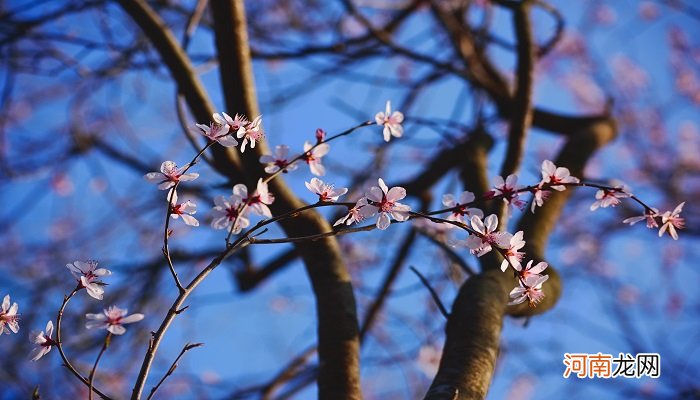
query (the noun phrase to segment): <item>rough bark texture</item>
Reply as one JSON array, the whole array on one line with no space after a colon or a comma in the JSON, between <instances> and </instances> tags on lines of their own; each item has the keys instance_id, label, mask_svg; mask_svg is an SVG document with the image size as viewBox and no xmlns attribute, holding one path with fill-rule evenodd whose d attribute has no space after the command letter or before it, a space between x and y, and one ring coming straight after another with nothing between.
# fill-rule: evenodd
<instances>
[{"instance_id":1,"label":"rough bark texture","mask_svg":"<svg viewBox=\"0 0 700 400\"><path fill-rule=\"evenodd\" d=\"M511 283L511 279L499 270L492 269L472 278L463 284L455 301L446 328L446 341L438 372L425 398L426 400L449 399L477 399L484 398L489 388L498 353L502 323Z\"/></svg>"}]
</instances>

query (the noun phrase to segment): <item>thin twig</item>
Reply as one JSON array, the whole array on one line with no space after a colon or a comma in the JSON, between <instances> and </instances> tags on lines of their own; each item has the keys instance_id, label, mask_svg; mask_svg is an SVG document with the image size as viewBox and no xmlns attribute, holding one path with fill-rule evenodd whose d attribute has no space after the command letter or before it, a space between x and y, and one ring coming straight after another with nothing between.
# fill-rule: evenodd
<instances>
[{"instance_id":1,"label":"thin twig","mask_svg":"<svg viewBox=\"0 0 700 400\"><path fill-rule=\"evenodd\" d=\"M178 365L179 360L183 357L186 352L194 348L199 347L205 345L202 343L196 343L192 344L188 343L183 348L170 367L166 373L156 385L151 389L150 393L147 398L147 400L150 400L158 389L163 383L166 379L168 377L173 374Z\"/></svg>"},{"instance_id":2,"label":"thin twig","mask_svg":"<svg viewBox=\"0 0 700 400\"><path fill-rule=\"evenodd\" d=\"M111 340L112 333L108 332L106 336L103 344L101 349L96 358L94 365L89 374L88 378L89 386L88 384L89 389L88 400L92 400L94 375L95 376L99 362L102 356L110 344Z\"/></svg>"},{"instance_id":3,"label":"thin twig","mask_svg":"<svg viewBox=\"0 0 700 400\"><path fill-rule=\"evenodd\" d=\"M417 231L436 245L447 254L448 257L454 262L459 265L464 272L470 277L476 275L476 271L461 257L448 245L441 240L433 234L423 229L417 229Z\"/></svg>"},{"instance_id":4,"label":"thin twig","mask_svg":"<svg viewBox=\"0 0 700 400\"><path fill-rule=\"evenodd\" d=\"M58 312L56 324L56 346L63 361L65 367L76 377L87 386L91 388L91 386L87 379L80 374L70 362L66 356L63 349L61 335L61 328L63 313L68 302L83 286L78 285L67 297L66 295ZM92 386L91 390L103 399L107 400L111 400L111 398Z\"/></svg>"},{"instance_id":5,"label":"thin twig","mask_svg":"<svg viewBox=\"0 0 700 400\"><path fill-rule=\"evenodd\" d=\"M435 291L430 285L427 279L414 267L410 266L409 268L415 273L423 284L429 291L438 308L441 313L446 319L449 318L449 314L447 310L440 299L438 295Z\"/></svg>"}]
</instances>

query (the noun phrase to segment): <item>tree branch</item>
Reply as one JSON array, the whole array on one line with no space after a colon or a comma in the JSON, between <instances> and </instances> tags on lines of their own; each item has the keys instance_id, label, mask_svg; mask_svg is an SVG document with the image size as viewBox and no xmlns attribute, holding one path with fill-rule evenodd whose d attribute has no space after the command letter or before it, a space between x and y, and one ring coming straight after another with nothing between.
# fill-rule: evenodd
<instances>
[{"instance_id":1,"label":"tree branch","mask_svg":"<svg viewBox=\"0 0 700 400\"><path fill-rule=\"evenodd\" d=\"M319 398L338 399L361 399L359 380L359 333L355 300L349 273L346 268L337 240L331 236L311 242L295 243L296 248L304 262L315 294L318 322L318 336L320 369L318 379ZM248 45L244 5L242 0L214 1L211 5L215 29L217 52L220 64L222 85L228 112L246 113L250 118L259 114ZM332 231L327 221L314 210L302 214L293 221L288 220L280 221L287 237L304 237ZM300 208L303 204L291 191L281 178L270 181L270 191L275 194L276 200L272 207L274 214L281 214ZM268 152L267 143L261 142L256 148L243 156L243 162L248 171L247 176L250 184L264 173L258 159L260 155ZM214 153L215 163L222 155Z\"/></svg>"}]
</instances>

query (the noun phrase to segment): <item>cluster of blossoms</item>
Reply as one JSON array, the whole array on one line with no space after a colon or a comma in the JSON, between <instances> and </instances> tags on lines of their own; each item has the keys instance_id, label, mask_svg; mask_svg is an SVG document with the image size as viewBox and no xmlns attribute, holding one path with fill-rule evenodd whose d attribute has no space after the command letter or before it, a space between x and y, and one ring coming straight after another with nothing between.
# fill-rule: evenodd
<instances>
[{"instance_id":1,"label":"cluster of blossoms","mask_svg":"<svg viewBox=\"0 0 700 400\"><path fill-rule=\"evenodd\" d=\"M269 192L267 183L261 178L259 178L256 189L249 197L247 187L243 184L238 184L233 187L232 191L232 195L227 198L223 196L219 196L214 199L215 205L213 209L213 219L211 225L214 229L229 229L234 233L238 233L243 229L250 225L249 212L268 218L272 216L271 212L268 206L274 202L274 196Z\"/></svg>"},{"instance_id":2,"label":"cluster of blossoms","mask_svg":"<svg viewBox=\"0 0 700 400\"><path fill-rule=\"evenodd\" d=\"M111 275L111 271L104 268L98 268L98 262L93 260L86 261L76 261L65 266L77 280L77 286L71 296L84 288L90 297L99 300L103 299L105 283L101 281L101 277ZM137 313L127 316L126 310L113 306L105 310L103 314L86 313L87 324L86 329L102 328L115 335L122 335L127 331L122 325L139 321L143 319L145 315ZM29 339L36 347L30 352L30 360L36 361L43 357L55 346L60 344L53 338L54 328L53 321L49 320L43 331L31 331ZM7 294L4 299L0 313L0 334L9 332L7 328L16 334L19 329L18 321L19 319L17 302L9 306L10 298Z\"/></svg>"},{"instance_id":3,"label":"cluster of blossoms","mask_svg":"<svg viewBox=\"0 0 700 400\"><path fill-rule=\"evenodd\" d=\"M406 196L406 190L401 187L392 187L390 190L381 177L378 180L378 186L372 186L368 192L356 202L355 206L351 208L347 214L335 222L334 226L342 224L349 225L356 222L359 222L377 215L376 227L381 230L387 229L390 224L390 217L401 222L408 220L411 209L408 205L397 202Z\"/></svg>"},{"instance_id":4,"label":"cluster of blossoms","mask_svg":"<svg viewBox=\"0 0 700 400\"><path fill-rule=\"evenodd\" d=\"M667 211L663 213L659 213L658 209L651 207L645 210L645 214L640 216L632 217L626 219L622 222L632 225L645 219L647 228L652 229L659 227L656 219L660 219L661 225L658 232L659 237L663 236L666 232L675 240L679 239L676 229L683 229L685 225L684 219L679 216L686 202L682 202L672 211Z\"/></svg>"},{"instance_id":5,"label":"cluster of blossoms","mask_svg":"<svg viewBox=\"0 0 700 400\"><path fill-rule=\"evenodd\" d=\"M244 152L248 143L250 143L250 148L254 148L257 143L265 137L261 127L262 120L262 116L259 116L250 121L244 116L236 114L233 118L226 113L213 113L213 120L208 126L203 124L196 124L192 130L202 134L209 139L216 142L225 147L233 147L238 145L236 138L242 139L241 148L241 152Z\"/></svg>"},{"instance_id":6,"label":"cluster of blossoms","mask_svg":"<svg viewBox=\"0 0 700 400\"><path fill-rule=\"evenodd\" d=\"M290 157L290 148L286 145L276 145L273 154L262 155L259 160L265 166L264 171L272 176L266 180L260 179L252 195L248 197L248 190L244 184L235 184L230 197L219 196L215 198L211 226L216 229L228 229L233 233L239 233L250 225L249 216L251 212L268 219L272 216L268 206L274 201L274 197L268 190L267 181L279 172L287 173L298 169L297 163L306 162L312 175L321 176L327 174L321 159L330 151L330 145L326 142L326 132L319 128L315 133L316 144L306 141L303 146L303 152L295 157ZM242 139L241 152L245 151L248 142L253 149L256 143L264 137L261 126L261 115L249 122L245 116L237 114L232 118L226 112L212 114L213 121L208 124L197 124L190 129L203 135L212 143L217 143L225 147L234 147L238 145L237 139ZM144 177L150 182L157 184L159 189L168 191L170 206L169 215L174 219L182 218L185 224L192 226L199 226L199 222L194 216L197 211L197 205L191 200L179 203L176 188L180 183L195 180L200 174L187 172L197 159L181 168L173 161L163 161L159 172L149 172ZM366 218L379 213L378 227L385 230L389 223L389 215L400 221L407 219L408 207L395 202L406 195L402 188L396 188L389 194L386 189L384 195L380 195L383 189L374 187L361 202L367 203L363 205L362 218ZM389 141L392 136L401 138L403 131L403 113L396 111L391 112L391 103L387 101L385 111L375 114L376 124L383 127L384 140ZM318 195L321 202L336 201L338 197L346 193L347 189L334 189L333 185L326 184L314 177L310 182L306 182L307 188ZM397 197L398 193L402 193L401 197Z\"/></svg>"},{"instance_id":7,"label":"cluster of blossoms","mask_svg":"<svg viewBox=\"0 0 700 400\"><path fill-rule=\"evenodd\" d=\"M510 292L511 300L510 304L518 304L527 300L532 307L544 298L542 286L549 276L541 274L548 266L544 261L534 265L531 259L524 268L522 262L525 254L521 251L525 246L522 230L514 234L498 231L498 219L496 215L490 215L484 218L481 209L471 207L475 202L475 196L469 192L463 192L457 202L452 194L443 195L443 203L451 213L447 220L470 226L470 234L466 241L462 242L472 253L479 257L494 249L500 253L504 259L501 265L503 272L511 265L518 277L519 285ZM519 197L521 193L529 192L533 194L531 210L534 214L536 207L541 207L552 191L564 191L567 186L580 186L580 180L570 174L567 168L557 166L549 160L544 160L541 166L542 181L529 187L517 185L518 177L512 174L505 178L495 177L492 190L485 194L485 200L499 198L507 204L509 214L512 206L522 209L526 203ZM679 216L685 203L681 203L672 211L659 213L657 209L645 206L646 210L644 215L625 219L625 223L634 224L645 219L648 228L658 228L660 222L659 237L666 232L674 239L678 238L676 229L684 228L684 220ZM590 206L591 210L617 206L621 199L635 197L623 186L609 188L597 186L601 188L596 193L596 201ZM451 228L455 225L443 224Z\"/></svg>"}]
</instances>

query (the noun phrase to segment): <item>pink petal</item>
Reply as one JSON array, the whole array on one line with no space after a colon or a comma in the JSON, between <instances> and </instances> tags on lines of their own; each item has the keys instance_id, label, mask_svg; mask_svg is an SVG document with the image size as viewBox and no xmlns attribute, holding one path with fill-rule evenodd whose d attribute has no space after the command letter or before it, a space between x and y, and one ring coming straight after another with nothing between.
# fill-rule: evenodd
<instances>
[{"instance_id":1,"label":"pink petal","mask_svg":"<svg viewBox=\"0 0 700 400\"><path fill-rule=\"evenodd\" d=\"M387 193L386 199L389 201L394 202L402 199L407 196L406 195L406 190L402 187L392 187Z\"/></svg>"},{"instance_id":2,"label":"pink petal","mask_svg":"<svg viewBox=\"0 0 700 400\"><path fill-rule=\"evenodd\" d=\"M381 213L380 213L376 224L377 228L381 230L384 230L388 228L390 224L390 220L387 214L388 213L383 212Z\"/></svg>"}]
</instances>

